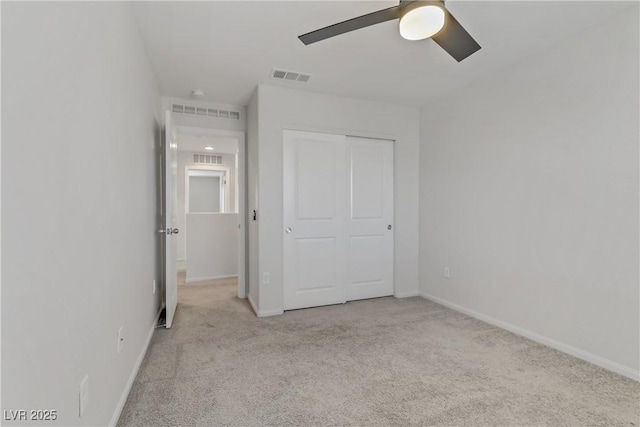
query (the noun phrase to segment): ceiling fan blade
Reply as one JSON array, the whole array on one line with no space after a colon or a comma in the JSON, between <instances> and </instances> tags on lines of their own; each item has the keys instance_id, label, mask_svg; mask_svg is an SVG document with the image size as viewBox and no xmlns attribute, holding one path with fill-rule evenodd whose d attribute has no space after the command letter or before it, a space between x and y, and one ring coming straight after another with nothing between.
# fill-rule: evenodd
<instances>
[{"instance_id":1,"label":"ceiling fan blade","mask_svg":"<svg viewBox=\"0 0 640 427\"><path fill-rule=\"evenodd\" d=\"M459 62L463 60L472 54L481 49L481 47L453 16L448 10L445 10L446 15L444 28L431 38L455 59Z\"/></svg>"},{"instance_id":2,"label":"ceiling fan blade","mask_svg":"<svg viewBox=\"0 0 640 427\"><path fill-rule=\"evenodd\" d=\"M399 18L400 6L396 6L381 10L345 21L314 31L305 34L298 37L305 45L307 45L329 38L355 30Z\"/></svg>"}]
</instances>

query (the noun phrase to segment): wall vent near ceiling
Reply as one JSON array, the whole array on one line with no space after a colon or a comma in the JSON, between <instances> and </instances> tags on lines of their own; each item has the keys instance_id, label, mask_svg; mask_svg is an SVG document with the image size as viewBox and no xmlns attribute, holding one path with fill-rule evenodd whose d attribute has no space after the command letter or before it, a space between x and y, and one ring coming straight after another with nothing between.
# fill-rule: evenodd
<instances>
[{"instance_id":1,"label":"wall vent near ceiling","mask_svg":"<svg viewBox=\"0 0 640 427\"><path fill-rule=\"evenodd\" d=\"M226 110L192 106L179 104L172 104L172 112L176 113L180 113L189 115L206 116L211 117L215 117L232 120L240 120L240 112L238 111Z\"/></svg>"},{"instance_id":2,"label":"wall vent near ceiling","mask_svg":"<svg viewBox=\"0 0 640 427\"><path fill-rule=\"evenodd\" d=\"M218 155L195 154L193 154L193 163L196 164L211 165L222 164L222 156Z\"/></svg>"},{"instance_id":3,"label":"wall vent near ceiling","mask_svg":"<svg viewBox=\"0 0 640 427\"><path fill-rule=\"evenodd\" d=\"M295 81L302 82L306 82L310 79L311 75L303 73L278 69L273 69L271 72L271 77L275 79L282 80Z\"/></svg>"}]
</instances>

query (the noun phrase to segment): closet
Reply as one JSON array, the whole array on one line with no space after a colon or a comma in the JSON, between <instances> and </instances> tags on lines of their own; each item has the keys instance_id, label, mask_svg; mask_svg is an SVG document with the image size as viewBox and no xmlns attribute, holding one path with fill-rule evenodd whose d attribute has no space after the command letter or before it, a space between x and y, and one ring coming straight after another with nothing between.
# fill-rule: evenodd
<instances>
[{"instance_id":1,"label":"closet","mask_svg":"<svg viewBox=\"0 0 640 427\"><path fill-rule=\"evenodd\" d=\"M283 180L284 310L342 303L353 300L393 295L394 232L393 228L394 188L394 158L393 141L331 134L285 130L283 134Z\"/></svg>"}]
</instances>

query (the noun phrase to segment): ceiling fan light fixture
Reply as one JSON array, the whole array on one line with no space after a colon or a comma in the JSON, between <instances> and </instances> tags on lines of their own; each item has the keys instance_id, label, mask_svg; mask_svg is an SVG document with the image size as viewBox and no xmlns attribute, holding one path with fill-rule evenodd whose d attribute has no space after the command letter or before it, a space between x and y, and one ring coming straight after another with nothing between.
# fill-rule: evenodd
<instances>
[{"instance_id":1,"label":"ceiling fan light fixture","mask_svg":"<svg viewBox=\"0 0 640 427\"><path fill-rule=\"evenodd\" d=\"M420 40L429 38L436 34L444 27L445 21L445 11L440 5L433 2L428 3L417 1L406 5L401 12L399 25L400 35L407 40Z\"/></svg>"}]
</instances>

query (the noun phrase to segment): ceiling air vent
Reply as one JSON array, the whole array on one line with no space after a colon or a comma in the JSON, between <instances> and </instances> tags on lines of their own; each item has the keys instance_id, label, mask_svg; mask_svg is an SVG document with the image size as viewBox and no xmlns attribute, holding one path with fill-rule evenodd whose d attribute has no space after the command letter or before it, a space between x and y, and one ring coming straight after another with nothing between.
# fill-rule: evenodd
<instances>
[{"instance_id":1,"label":"ceiling air vent","mask_svg":"<svg viewBox=\"0 0 640 427\"><path fill-rule=\"evenodd\" d=\"M180 113L190 115L214 117L225 119L234 120L240 120L240 112L238 111L226 110L192 106L179 104L172 104L172 112L176 113Z\"/></svg>"},{"instance_id":2,"label":"ceiling air vent","mask_svg":"<svg viewBox=\"0 0 640 427\"><path fill-rule=\"evenodd\" d=\"M311 75L303 73L278 69L273 69L271 73L271 77L275 79L282 80L295 81L302 82L306 82L310 79Z\"/></svg>"}]
</instances>

